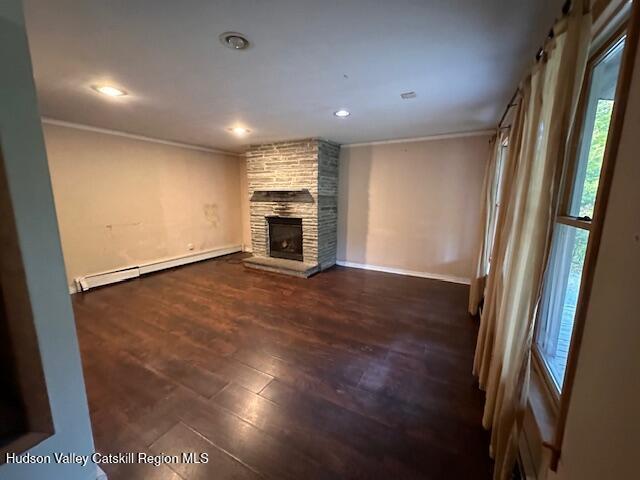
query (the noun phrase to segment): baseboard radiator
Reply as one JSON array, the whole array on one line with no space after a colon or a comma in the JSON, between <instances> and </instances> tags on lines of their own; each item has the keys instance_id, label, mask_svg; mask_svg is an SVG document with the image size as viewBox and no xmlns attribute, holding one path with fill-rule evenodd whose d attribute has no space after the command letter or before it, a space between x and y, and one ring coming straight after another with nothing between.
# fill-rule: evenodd
<instances>
[{"instance_id":1,"label":"baseboard radiator","mask_svg":"<svg viewBox=\"0 0 640 480\"><path fill-rule=\"evenodd\" d=\"M226 247L205 251L190 255L169 258L120 269L102 272L97 273L75 278L73 284L70 288L70 293L74 293L83 292L97 287L119 282L138 277L154 272L179 266L210 259L242 251L242 245L234 245Z\"/></svg>"}]
</instances>

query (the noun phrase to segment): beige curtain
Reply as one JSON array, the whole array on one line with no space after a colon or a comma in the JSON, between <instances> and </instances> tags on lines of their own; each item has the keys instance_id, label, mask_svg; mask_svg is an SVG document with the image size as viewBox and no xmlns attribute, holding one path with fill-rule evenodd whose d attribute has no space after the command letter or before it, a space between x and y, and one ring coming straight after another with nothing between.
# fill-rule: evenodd
<instances>
[{"instance_id":1,"label":"beige curtain","mask_svg":"<svg viewBox=\"0 0 640 480\"><path fill-rule=\"evenodd\" d=\"M499 161L501 153L501 135L497 134L492 138L493 146L485 173L481 199L480 226L478 238L478 249L476 257L476 267L471 281L468 310L471 315L477 315L478 308L484 294L486 278L488 274L490 257L492 245L494 219L496 211L495 206L497 202L497 177L499 173Z\"/></svg>"},{"instance_id":2,"label":"beige curtain","mask_svg":"<svg viewBox=\"0 0 640 480\"><path fill-rule=\"evenodd\" d=\"M529 364L535 314L545 265L548 254L562 166L584 72L590 36L591 17L583 11L583 2L575 0L571 13L554 26L555 38L545 46L545 54L521 85L521 95L510 137L510 148L503 175L504 189L504 205L499 214L496 239L493 246L491 270L487 280L485 303L482 315L474 362L474 373L478 375L481 388L487 390L483 426L492 429L490 454L495 458L495 480L509 479L516 457L518 439L528 391Z\"/></svg>"}]
</instances>

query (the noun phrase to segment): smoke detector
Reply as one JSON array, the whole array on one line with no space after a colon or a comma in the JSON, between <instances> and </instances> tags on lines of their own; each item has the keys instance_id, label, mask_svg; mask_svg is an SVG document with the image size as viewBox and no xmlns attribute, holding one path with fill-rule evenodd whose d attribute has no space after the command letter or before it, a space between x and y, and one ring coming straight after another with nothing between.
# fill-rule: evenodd
<instances>
[{"instance_id":1,"label":"smoke detector","mask_svg":"<svg viewBox=\"0 0 640 480\"><path fill-rule=\"evenodd\" d=\"M225 32L219 36L221 43L228 48L235 50L243 50L247 49L250 45L249 41L243 34L236 32Z\"/></svg>"}]
</instances>

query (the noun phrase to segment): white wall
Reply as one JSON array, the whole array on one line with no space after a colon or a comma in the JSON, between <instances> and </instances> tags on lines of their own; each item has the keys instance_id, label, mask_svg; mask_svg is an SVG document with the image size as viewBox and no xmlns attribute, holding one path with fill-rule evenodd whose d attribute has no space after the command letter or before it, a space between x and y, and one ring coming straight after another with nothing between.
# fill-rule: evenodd
<instances>
[{"instance_id":1,"label":"white wall","mask_svg":"<svg viewBox=\"0 0 640 480\"><path fill-rule=\"evenodd\" d=\"M573 394L571 399L558 474L548 477L556 480L611 480L639 478L640 428L640 184L640 163L638 155L640 148L640 49L638 49L625 119L604 226L578 362Z\"/></svg>"},{"instance_id":2,"label":"white wall","mask_svg":"<svg viewBox=\"0 0 640 480\"><path fill-rule=\"evenodd\" d=\"M486 164L490 156L489 134L428 140L341 148L339 186L338 261L406 270L459 281L469 281L477 241L481 190Z\"/></svg>"},{"instance_id":3,"label":"white wall","mask_svg":"<svg viewBox=\"0 0 640 480\"><path fill-rule=\"evenodd\" d=\"M0 134L7 176L32 309L54 424L55 434L29 451L39 456L55 452L75 452L79 454L89 454L94 450L73 314L67 289L47 163L20 0L3 0L0 4L0 63L2 70L0 77ZM0 464L0 479L5 480L95 480L97 468L92 464L85 466Z\"/></svg>"},{"instance_id":4,"label":"white wall","mask_svg":"<svg viewBox=\"0 0 640 480\"><path fill-rule=\"evenodd\" d=\"M241 172L244 158L58 125L44 124L44 133L68 280L71 285L75 277L139 265L143 263L193 254L220 248L240 247L242 243Z\"/></svg>"}]
</instances>

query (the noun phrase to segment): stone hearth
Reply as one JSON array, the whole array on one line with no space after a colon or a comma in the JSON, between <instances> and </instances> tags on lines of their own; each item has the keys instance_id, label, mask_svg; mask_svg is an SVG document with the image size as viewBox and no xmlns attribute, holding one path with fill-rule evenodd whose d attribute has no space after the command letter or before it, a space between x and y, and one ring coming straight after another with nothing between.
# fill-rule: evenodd
<instances>
[{"instance_id":1,"label":"stone hearth","mask_svg":"<svg viewBox=\"0 0 640 480\"><path fill-rule=\"evenodd\" d=\"M292 260L269 257L251 257L244 260L244 265L249 268L277 273L282 273L303 278L307 278L321 270L318 264L313 264Z\"/></svg>"},{"instance_id":2,"label":"stone hearth","mask_svg":"<svg viewBox=\"0 0 640 480\"><path fill-rule=\"evenodd\" d=\"M299 141L283 142L250 147L246 154L253 256L245 262L245 266L305 277L334 265L336 261L337 237L337 197L339 145L321 139L308 139ZM298 261L271 257L268 219L274 217L300 219L302 224L302 259Z\"/></svg>"}]
</instances>

